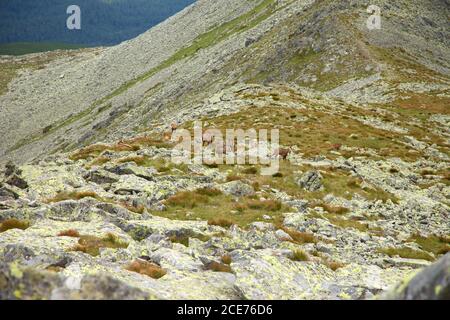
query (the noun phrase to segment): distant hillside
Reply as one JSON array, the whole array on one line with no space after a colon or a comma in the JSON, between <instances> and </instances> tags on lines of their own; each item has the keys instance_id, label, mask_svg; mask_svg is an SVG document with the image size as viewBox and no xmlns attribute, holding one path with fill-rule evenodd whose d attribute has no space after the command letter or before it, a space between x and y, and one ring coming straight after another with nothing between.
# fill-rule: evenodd
<instances>
[{"instance_id":1,"label":"distant hillside","mask_svg":"<svg viewBox=\"0 0 450 320\"><path fill-rule=\"evenodd\" d=\"M32 42L17 42L15 43L0 44L0 55L22 55L30 53L34 53L47 51L51 51L59 49L76 49L86 47L82 45L73 44L69 44L53 42L38 42L40 43Z\"/></svg>"},{"instance_id":2,"label":"distant hillside","mask_svg":"<svg viewBox=\"0 0 450 320\"><path fill-rule=\"evenodd\" d=\"M0 43L35 42L45 42L75 44L81 44L86 46L103 45L113 45L132 38L142 33L194 2L196 0L79 0L75 3L81 8L82 26L81 30L67 30L66 21L68 17L66 9L75 2L68 0L20 0L10 1L0 0Z\"/></svg>"}]
</instances>

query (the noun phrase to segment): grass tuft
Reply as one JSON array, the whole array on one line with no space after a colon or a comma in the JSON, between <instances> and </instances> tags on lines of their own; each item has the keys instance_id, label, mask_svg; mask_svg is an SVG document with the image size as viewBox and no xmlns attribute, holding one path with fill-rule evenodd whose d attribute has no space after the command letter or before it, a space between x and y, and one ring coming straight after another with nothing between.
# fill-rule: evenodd
<instances>
[{"instance_id":1,"label":"grass tuft","mask_svg":"<svg viewBox=\"0 0 450 320\"><path fill-rule=\"evenodd\" d=\"M120 204L121 206L129 211L139 214L143 214L145 210L145 207L142 205L137 205L137 206L130 204L126 202L121 202Z\"/></svg>"},{"instance_id":2,"label":"grass tuft","mask_svg":"<svg viewBox=\"0 0 450 320\"><path fill-rule=\"evenodd\" d=\"M13 219L8 219L3 221L0 225L0 233L4 232L11 229L19 229L24 230L30 227L30 222L25 220L20 220L12 218Z\"/></svg>"},{"instance_id":3,"label":"grass tuft","mask_svg":"<svg viewBox=\"0 0 450 320\"><path fill-rule=\"evenodd\" d=\"M280 201L276 200L257 200L251 199L247 201L246 202L246 206L251 209L256 210L277 211L281 210L282 208L282 204Z\"/></svg>"},{"instance_id":4,"label":"grass tuft","mask_svg":"<svg viewBox=\"0 0 450 320\"><path fill-rule=\"evenodd\" d=\"M221 227L227 228L231 227L234 223L230 220L223 218L213 218L208 220L208 225L220 226Z\"/></svg>"},{"instance_id":5,"label":"grass tuft","mask_svg":"<svg viewBox=\"0 0 450 320\"><path fill-rule=\"evenodd\" d=\"M125 269L129 271L134 272L156 279L162 278L167 272L159 266L153 263L146 261L138 259L137 259L132 262L132 263L128 265Z\"/></svg>"},{"instance_id":6,"label":"grass tuft","mask_svg":"<svg viewBox=\"0 0 450 320\"><path fill-rule=\"evenodd\" d=\"M258 169L256 167L252 166L251 167L245 168L242 172L242 173L247 174L252 174L250 175L258 174Z\"/></svg>"},{"instance_id":7,"label":"grass tuft","mask_svg":"<svg viewBox=\"0 0 450 320\"><path fill-rule=\"evenodd\" d=\"M216 272L223 272L232 273L232 270L230 266L226 264L213 261L205 265L205 270L210 270Z\"/></svg>"},{"instance_id":8,"label":"grass tuft","mask_svg":"<svg viewBox=\"0 0 450 320\"><path fill-rule=\"evenodd\" d=\"M64 236L69 237L73 237L78 238L80 237L80 233L77 230L73 229L70 229L62 231L57 235L60 237Z\"/></svg>"},{"instance_id":9,"label":"grass tuft","mask_svg":"<svg viewBox=\"0 0 450 320\"><path fill-rule=\"evenodd\" d=\"M297 249L293 251L291 256L290 259L294 261L309 261L310 259L309 255L304 251L299 249Z\"/></svg>"},{"instance_id":10,"label":"grass tuft","mask_svg":"<svg viewBox=\"0 0 450 320\"><path fill-rule=\"evenodd\" d=\"M226 177L226 181L229 182L235 181L242 180L242 177L238 176L239 175L230 174Z\"/></svg>"},{"instance_id":11,"label":"grass tuft","mask_svg":"<svg viewBox=\"0 0 450 320\"><path fill-rule=\"evenodd\" d=\"M302 232L288 228L284 227L279 228L281 229L291 236L291 237L295 243L303 244L306 243L316 243L319 241L318 240L313 234L305 232Z\"/></svg>"},{"instance_id":12,"label":"grass tuft","mask_svg":"<svg viewBox=\"0 0 450 320\"><path fill-rule=\"evenodd\" d=\"M322 262L325 265L329 268L334 271L345 266L346 265L342 263L334 260L323 259Z\"/></svg>"},{"instance_id":13,"label":"grass tuft","mask_svg":"<svg viewBox=\"0 0 450 320\"><path fill-rule=\"evenodd\" d=\"M80 200L89 197L93 198L99 201L100 201L104 200L94 192L92 191L76 191L68 192L64 191L59 193L52 198L50 198L45 200L46 203L51 203L64 201L69 200Z\"/></svg>"},{"instance_id":14,"label":"grass tuft","mask_svg":"<svg viewBox=\"0 0 450 320\"><path fill-rule=\"evenodd\" d=\"M108 233L101 238L95 236L85 235L81 235L77 245L72 248L72 251L77 251L85 253L94 256L99 256L101 248L128 248L128 243L122 240L116 235L112 233Z\"/></svg>"},{"instance_id":15,"label":"grass tuft","mask_svg":"<svg viewBox=\"0 0 450 320\"><path fill-rule=\"evenodd\" d=\"M177 207L188 208L192 209L202 204L206 204L210 201L209 200L208 196L194 192L187 191L183 191L176 194L168 198L165 202L168 205Z\"/></svg>"},{"instance_id":16,"label":"grass tuft","mask_svg":"<svg viewBox=\"0 0 450 320\"><path fill-rule=\"evenodd\" d=\"M226 254L222 256L221 259L222 263L228 265L230 265L232 263L232 259L230 255Z\"/></svg>"},{"instance_id":17,"label":"grass tuft","mask_svg":"<svg viewBox=\"0 0 450 320\"><path fill-rule=\"evenodd\" d=\"M222 194L222 191L215 188L199 188L201 189L197 189L195 192L200 195L213 197L218 196Z\"/></svg>"},{"instance_id":18,"label":"grass tuft","mask_svg":"<svg viewBox=\"0 0 450 320\"><path fill-rule=\"evenodd\" d=\"M423 236L419 234L413 234L407 241L415 242L425 251L430 252L436 255L440 255L445 254L450 251L450 237L446 236L441 236L431 235L427 237Z\"/></svg>"},{"instance_id":19,"label":"grass tuft","mask_svg":"<svg viewBox=\"0 0 450 320\"><path fill-rule=\"evenodd\" d=\"M333 214L341 215L349 212L349 209L344 207L338 206L333 206L329 204L320 204L319 206L323 208L326 211Z\"/></svg>"},{"instance_id":20,"label":"grass tuft","mask_svg":"<svg viewBox=\"0 0 450 320\"><path fill-rule=\"evenodd\" d=\"M393 257L398 256L402 258L413 259L420 259L430 261L434 261L435 259L432 255L428 253L423 251L419 251L414 249L405 247L401 248L396 248L390 247L392 248L382 248L378 249L378 252L385 254L391 257Z\"/></svg>"}]
</instances>

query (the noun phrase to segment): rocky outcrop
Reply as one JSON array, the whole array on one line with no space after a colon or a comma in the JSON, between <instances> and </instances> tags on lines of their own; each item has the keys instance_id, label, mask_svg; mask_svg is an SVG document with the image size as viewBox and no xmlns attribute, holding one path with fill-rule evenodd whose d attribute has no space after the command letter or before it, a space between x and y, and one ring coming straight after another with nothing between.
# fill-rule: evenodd
<instances>
[{"instance_id":1,"label":"rocky outcrop","mask_svg":"<svg viewBox=\"0 0 450 320\"><path fill-rule=\"evenodd\" d=\"M437 262L414 275L404 280L390 291L380 297L382 299L409 300L450 300L450 253L448 253Z\"/></svg>"},{"instance_id":2,"label":"rocky outcrop","mask_svg":"<svg viewBox=\"0 0 450 320\"><path fill-rule=\"evenodd\" d=\"M20 72L0 101L0 127L4 130L0 146L0 161L15 157L17 165L8 162L0 176L0 299L287 299L448 298L448 253L450 245L448 165L449 161L447 102L449 85L446 30L438 31L427 24L418 26L416 11L435 21L447 22L441 1L430 6L422 1L402 0L395 5L383 0L383 30L366 31L365 1L346 2L301 0L216 1L202 0L134 40L109 48L87 50L61 57L31 71ZM170 161L174 143L166 134L174 121L182 129L201 119L205 127L280 129L279 150L289 150L289 157L279 157L279 171L271 176L258 175L265 165L181 164Z\"/></svg>"},{"instance_id":3,"label":"rocky outcrop","mask_svg":"<svg viewBox=\"0 0 450 320\"><path fill-rule=\"evenodd\" d=\"M321 183L322 177L318 171L309 171L297 179L296 183L302 188L308 191L317 191L323 189L322 182Z\"/></svg>"}]
</instances>

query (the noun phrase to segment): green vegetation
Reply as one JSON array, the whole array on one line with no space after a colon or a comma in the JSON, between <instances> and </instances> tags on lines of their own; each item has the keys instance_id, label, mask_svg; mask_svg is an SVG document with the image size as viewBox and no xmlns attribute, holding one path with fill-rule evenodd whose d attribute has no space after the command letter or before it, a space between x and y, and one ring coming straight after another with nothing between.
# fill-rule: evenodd
<instances>
[{"instance_id":1,"label":"green vegetation","mask_svg":"<svg viewBox=\"0 0 450 320\"><path fill-rule=\"evenodd\" d=\"M281 221L282 217L281 213L288 208L283 205L278 201L270 199L264 200L258 200L248 197L243 197L238 200L215 189L206 189L204 188L193 191L181 191L165 200L166 210L152 212L152 214L161 216L176 220L193 220L200 219L208 222L208 224L221 226L227 228L234 224L244 227L255 221L263 221L263 215L271 215L277 221Z\"/></svg>"},{"instance_id":2,"label":"green vegetation","mask_svg":"<svg viewBox=\"0 0 450 320\"><path fill-rule=\"evenodd\" d=\"M292 255L290 258L291 260L296 261L309 261L310 259L309 255L304 251L299 249L292 251Z\"/></svg>"},{"instance_id":3,"label":"green vegetation","mask_svg":"<svg viewBox=\"0 0 450 320\"><path fill-rule=\"evenodd\" d=\"M393 257L398 256L402 258L417 259L421 259L429 261L434 261L435 259L433 256L426 252L413 249L406 247L402 247L404 248L382 248L378 249L378 252L385 254L391 257Z\"/></svg>"},{"instance_id":4,"label":"green vegetation","mask_svg":"<svg viewBox=\"0 0 450 320\"><path fill-rule=\"evenodd\" d=\"M414 234L407 240L416 243L421 247L422 250L433 253L435 255L440 255L445 254L450 251L450 236L441 236L431 235L426 237L418 234Z\"/></svg>"}]
</instances>

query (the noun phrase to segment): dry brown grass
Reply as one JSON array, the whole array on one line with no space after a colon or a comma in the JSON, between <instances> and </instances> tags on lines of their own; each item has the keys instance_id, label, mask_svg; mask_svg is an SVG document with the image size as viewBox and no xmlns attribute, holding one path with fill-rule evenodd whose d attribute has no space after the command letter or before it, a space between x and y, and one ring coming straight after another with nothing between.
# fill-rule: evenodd
<instances>
[{"instance_id":1,"label":"dry brown grass","mask_svg":"<svg viewBox=\"0 0 450 320\"><path fill-rule=\"evenodd\" d=\"M258 169L256 167L252 166L247 168L246 168L243 170L242 171L243 174L247 174L251 175L258 174Z\"/></svg>"},{"instance_id":2,"label":"dry brown grass","mask_svg":"<svg viewBox=\"0 0 450 320\"><path fill-rule=\"evenodd\" d=\"M126 202L120 202L120 205L124 208L132 212L139 214L143 214L145 211L145 207L142 205L137 205L137 206L130 204Z\"/></svg>"},{"instance_id":3,"label":"dry brown grass","mask_svg":"<svg viewBox=\"0 0 450 320\"><path fill-rule=\"evenodd\" d=\"M256 210L277 211L281 210L282 208L282 204L280 201L276 200L258 200L250 199L245 202L246 206L251 209Z\"/></svg>"},{"instance_id":4,"label":"dry brown grass","mask_svg":"<svg viewBox=\"0 0 450 320\"><path fill-rule=\"evenodd\" d=\"M213 197L218 196L222 194L222 191L214 188L200 188L195 191L198 194L206 196Z\"/></svg>"},{"instance_id":5,"label":"dry brown grass","mask_svg":"<svg viewBox=\"0 0 450 320\"><path fill-rule=\"evenodd\" d=\"M62 237L62 236L78 238L80 237L80 233L77 230L73 229L70 229L62 231L56 236Z\"/></svg>"},{"instance_id":6,"label":"dry brown grass","mask_svg":"<svg viewBox=\"0 0 450 320\"><path fill-rule=\"evenodd\" d=\"M156 279L162 278L167 272L159 266L153 263L139 259L135 259L132 263L128 265L125 269L129 271L134 272Z\"/></svg>"},{"instance_id":7,"label":"dry brown grass","mask_svg":"<svg viewBox=\"0 0 450 320\"><path fill-rule=\"evenodd\" d=\"M223 272L232 273L232 270L230 266L226 264L213 261L205 265L205 270L210 270L216 272Z\"/></svg>"},{"instance_id":8,"label":"dry brown grass","mask_svg":"<svg viewBox=\"0 0 450 320\"><path fill-rule=\"evenodd\" d=\"M324 260L323 258L322 263L332 270L335 271L340 268L345 267L345 264L342 263L337 261L325 259Z\"/></svg>"},{"instance_id":9,"label":"dry brown grass","mask_svg":"<svg viewBox=\"0 0 450 320\"><path fill-rule=\"evenodd\" d=\"M30 222L25 220L21 220L12 218L13 219L7 219L1 222L0 227L0 233L4 232L11 229L19 229L23 230L27 229L30 225Z\"/></svg>"},{"instance_id":10,"label":"dry brown grass","mask_svg":"<svg viewBox=\"0 0 450 320\"><path fill-rule=\"evenodd\" d=\"M319 241L318 240L312 233L302 232L281 226L280 229L281 229L291 236L291 237L295 243L303 244L306 243L316 243Z\"/></svg>"},{"instance_id":11,"label":"dry brown grass","mask_svg":"<svg viewBox=\"0 0 450 320\"><path fill-rule=\"evenodd\" d=\"M98 166L102 165L110 161L111 159L107 157L103 156L96 157L98 158L93 159L91 163L89 163L89 167Z\"/></svg>"},{"instance_id":12,"label":"dry brown grass","mask_svg":"<svg viewBox=\"0 0 450 320\"><path fill-rule=\"evenodd\" d=\"M177 195L172 196L165 200L165 202L167 205L185 208L189 208L191 209L196 207L202 204L206 204L210 201L209 200L208 196L194 192L188 191L184 191L176 194Z\"/></svg>"},{"instance_id":13,"label":"dry brown grass","mask_svg":"<svg viewBox=\"0 0 450 320\"><path fill-rule=\"evenodd\" d=\"M137 137L127 140L123 142L128 145L135 146L151 147L152 146L158 148L165 148L167 149L172 147L172 143L168 141L164 140L165 139L161 136L152 136L154 137L146 136L139 136L141 137Z\"/></svg>"},{"instance_id":14,"label":"dry brown grass","mask_svg":"<svg viewBox=\"0 0 450 320\"><path fill-rule=\"evenodd\" d=\"M381 248L377 250L379 252L387 255L391 257L393 257L398 256L402 258L415 259L421 259L429 261L435 261L434 257L430 254L426 252L413 249L406 247L402 247L404 248Z\"/></svg>"},{"instance_id":15,"label":"dry brown grass","mask_svg":"<svg viewBox=\"0 0 450 320\"><path fill-rule=\"evenodd\" d=\"M132 151L136 151L141 148L137 145L133 145L122 143L117 143L112 145L100 144L95 144L78 150L69 157L71 160L75 161L83 159L87 159L87 158L100 155L103 152L107 150L117 152Z\"/></svg>"},{"instance_id":16,"label":"dry brown grass","mask_svg":"<svg viewBox=\"0 0 450 320\"><path fill-rule=\"evenodd\" d=\"M208 225L221 226L219 227L227 228L231 227L234 223L234 222L228 219L222 218L213 218L208 220Z\"/></svg>"},{"instance_id":17,"label":"dry brown grass","mask_svg":"<svg viewBox=\"0 0 450 320\"><path fill-rule=\"evenodd\" d=\"M129 244L122 240L116 235L112 233L107 233L104 237L100 238L95 236L85 235L80 236L79 240L77 245L72 248L71 251L77 251L85 253L94 256L99 256L101 248L127 248Z\"/></svg>"},{"instance_id":18,"label":"dry brown grass","mask_svg":"<svg viewBox=\"0 0 450 320\"><path fill-rule=\"evenodd\" d=\"M434 175L435 173L435 171L431 170L423 169L425 170L422 170L420 174L422 175L420 176Z\"/></svg>"},{"instance_id":19,"label":"dry brown grass","mask_svg":"<svg viewBox=\"0 0 450 320\"><path fill-rule=\"evenodd\" d=\"M231 174L227 176L226 179L227 182L242 180L242 177L241 177L237 175Z\"/></svg>"},{"instance_id":20,"label":"dry brown grass","mask_svg":"<svg viewBox=\"0 0 450 320\"><path fill-rule=\"evenodd\" d=\"M310 259L309 255L304 251L299 249L293 251L291 256L290 257L291 260L296 261L309 261Z\"/></svg>"},{"instance_id":21,"label":"dry brown grass","mask_svg":"<svg viewBox=\"0 0 450 320\"><path fill-rule=\"evenodd\" d=\"M260 191L261 187L259 182L257 181L253 181L251 185L252 185L253 189L256 191Z\"/></svg>"},{"instance_id":22,"label":"dry brown grass","mask_svg":"<svg viewBox=\"0 0 450 320\"><path fill-rule=\"evenodd\" d=\"M123 163L134 162L138 165L140 166L145 164L146 162L146 157L142 156L130 156L122 158L121 158L117 160L117 163Z\"/></svg>"},{"instance_id":23,"label":"dry brown grass","mask_svg":"<svg viewBox=\"0 0 450 320\"><path fill-rule=\"evenodd\" d=\"M399 99L392 104L403 109L412 110L422 111L428 113L437 113L444 114L448 113L448 107L450 104L450 98L441 96L443 97L436 96L420 93L408 93L408 99Z\"/></svg>"},{"instance_id":24,"label":"dry brown grass","mask_svg":"<svg viewBox=\"0 0 450 320\"><path fill-rule=\"evenodd\" d=\"M50 203L59 202L69 200L80 200L89 197L102 201L103 199L94 192L92 191L78 191L66 192L64 191L59 193L52 198L47 199L43 202Z\"/></svg>"},{"instance_id":25,"label":"dry brown grass","mask_svg":"<svg viewBox=\"0 0 450 320\"><path fill-rule=\"evenodd\" d=\"M222 263L228 265L230 265L232 263L232 259L230 255L226 254L222 256L221 259Z\"/></svg>"},{"instance_id":26,"label":"dry brown grass","mask_svg":"<svg viewBox=\"0 0 450 320\"><path fill-rule=\"evenodd\" d=\"M319 207L321 207L326 211L333 214L341 215L349 212L349 209L344 207L339 206L335 206L328 204L320 204Z\"/></svg>"}]
</instances>

